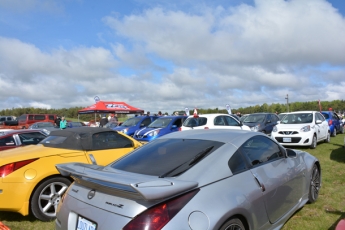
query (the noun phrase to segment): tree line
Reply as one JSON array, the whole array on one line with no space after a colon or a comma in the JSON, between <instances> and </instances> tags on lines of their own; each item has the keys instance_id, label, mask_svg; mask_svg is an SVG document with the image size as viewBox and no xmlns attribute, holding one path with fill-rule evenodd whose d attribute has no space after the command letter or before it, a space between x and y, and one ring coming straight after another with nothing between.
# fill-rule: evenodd
<instances>
[{"instance_id":1,"label":"tree line","mask_svg":"<svg viewBox=\"0 0 345 230\"><path fill-rule=\"evenodd\" d=\"M275 103L269 104L265 103L261 105L258 105L246 107L241 107L236 109L232 109L232 113L251 114L251 113L266 112L278 113L298 111L309 110L319 111L319 101L310 101L308 102L295 102L287 104L283 104ZM23 114L56 114L60 116L64 115L65 117L70 118L77 119L79 110L83 109L83 107L77 107L57 109L48 109L40 108L28 107L26 108L19 108L5 109L0 111L0 115L14 116L18 117ZM336 112L341 113L345 112L345 100L335 100L333 101L320 101L322 111L323 110L329 110L329 108ZM209 109L197 108L199 114L214 113L228 113L226 109ZM94 120L95 116L94 114L79 114L79 119L85 121ZM190 114L193 114L194 110L190 110ZM119 114L120 117L125 115ZM167 112L163 112L164 114L168 114Z\"/></svg>"}]
</instances>

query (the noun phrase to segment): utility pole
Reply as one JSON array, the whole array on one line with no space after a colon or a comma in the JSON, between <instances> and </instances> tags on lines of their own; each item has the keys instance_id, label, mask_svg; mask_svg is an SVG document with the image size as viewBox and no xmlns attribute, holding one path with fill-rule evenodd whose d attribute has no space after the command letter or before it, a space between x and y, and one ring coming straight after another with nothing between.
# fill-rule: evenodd
<instances>
[{"instance_id":1,"label":"utility pole","mask_svg":"<svg viewBox=\"0 0 345 230\"><path fill-rule=\"evenodd\" d=\"M287 94L285 99L287 100L287 112L289 112L289 105L288 94Z\"/></svg>"}]
</instances>

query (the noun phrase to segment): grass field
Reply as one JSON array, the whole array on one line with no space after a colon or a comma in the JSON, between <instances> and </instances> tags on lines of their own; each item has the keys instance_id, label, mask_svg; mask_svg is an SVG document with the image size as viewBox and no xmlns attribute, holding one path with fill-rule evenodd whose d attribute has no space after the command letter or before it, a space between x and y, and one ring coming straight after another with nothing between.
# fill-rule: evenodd
<instances>
[{"instance_id":1,"label":"grass field","mask_svg":"<svg viewBox=\"0 0 345 230\"><path fill-rule=\"evenodd\" d=\"M322 188L321 188L318 200L312 204L308 204L294 214L282 229L287 230L293 229L296 230L304 230L308 229L319 230L330 230L334 229L339 220L345 217L345 150L343 147L345 134L338 134L336 137L332 137L330 143L319 143L316 149L300 148L319 158L322 170ZM20 214L7 212L0 212L0 220L11 228L11 230L47 230L54 229L54 222L41 222L30 216L23 217Z\"/></svg>"}]
</instances>

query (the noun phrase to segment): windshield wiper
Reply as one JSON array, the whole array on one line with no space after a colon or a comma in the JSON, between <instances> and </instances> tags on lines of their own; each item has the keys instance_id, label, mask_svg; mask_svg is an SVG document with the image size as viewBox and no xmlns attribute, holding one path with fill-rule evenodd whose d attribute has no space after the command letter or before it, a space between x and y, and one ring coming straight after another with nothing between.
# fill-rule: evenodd
<instances>
[{"instance_id":1,"label":"windshield wiper","mask_svg":"<svg viewBox=\"0 0 345 230\"><path fill-rule=\"evenodd\" d=\"M171 176L176 176L186 171L201 160L212 150L214 146L211 146L203 150L190 160L185 162L181 164L169 171L159 176L159 178L163 178L168 176L169 175L173 172L180 168L182 168L178 171L173 175ZM182 166L187 165L188 163L188 166L183 168L182 167Z\"/></svg>"}]
</instances>

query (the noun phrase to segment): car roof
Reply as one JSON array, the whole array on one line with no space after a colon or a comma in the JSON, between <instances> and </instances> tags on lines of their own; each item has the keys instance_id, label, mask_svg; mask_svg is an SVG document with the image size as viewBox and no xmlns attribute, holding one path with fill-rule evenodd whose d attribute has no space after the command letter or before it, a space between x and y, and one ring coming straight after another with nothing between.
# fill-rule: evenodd
<instances>
[{"instance_id":1,"label":"car roof","mask_svg":"<svg viewBox=\"0 0 345 230\"><path fill-rule=\"evenodd\" d=\"M223 115L231 116L234 116L234 114L217 113L213 113L211 114L199 114L198 117L212 117L210 118ZM194 117L194 115L190 115L190 116L187 117L189 118Z\"/></svg>"},{"instance_id":2,"label":"car roof","mask_svg":"<svg viewBox=\"0 0 345 230\"><path fill-rule=\"evenodd\" d=\"M257 132L243 130L223 129L191 129L193 130L188 130L170 133L159 138L169 139L173 138L184 139L200 139L205 140L218 141L226 143L230 142L234 143L234 140L237 139L241 144L245 138L246 139L259 135L266 136L267 138L267 135Z\"/></svg>"},{"instance_id":3,"label":"car roof","mask_svg":"<svg viewBox=\"0 0 345 230\"><path fill-rule=\"evenodd\" d=\"M57 130L51 131L49 136L58 136L67 138L62 142L57 144L58 143L50 143L49 138L49 137L41 141L40 144L42 144L47 147L60 148L72 149L81 150L87 150L92 148L92 137L94 134L106 132L113 132L118 133L118 132L109 128L97 127L92 127L84 126L82 127L78 127L69 129Z\"/></svg>"},{"instance_id":4,"label":"car roof","mask_svg":"<svg viewBox=\"0 0 345 230\"><path fill-rule=\"evenodd\" d=\"M0 128L0 136L9 135L24 133L28 133L37 132L44 133L41 130L37 129L18 129L8 130L2 131Z\"/></svg>"},{"instance_id":5,"label":"car roof","mask_svg":"<svg viewBox=\"0 0 345 230\"><path fill-rule=\"evenodd\" d=\"M290 112L291 114L302 113L315 113L319 111L296 111L294 112Z\"/></svg>"}]
</instances>

